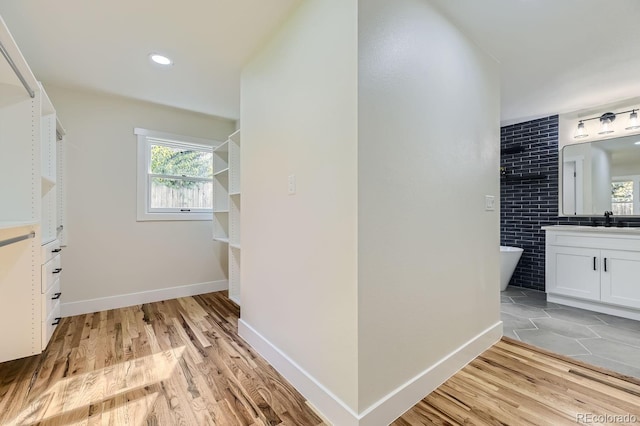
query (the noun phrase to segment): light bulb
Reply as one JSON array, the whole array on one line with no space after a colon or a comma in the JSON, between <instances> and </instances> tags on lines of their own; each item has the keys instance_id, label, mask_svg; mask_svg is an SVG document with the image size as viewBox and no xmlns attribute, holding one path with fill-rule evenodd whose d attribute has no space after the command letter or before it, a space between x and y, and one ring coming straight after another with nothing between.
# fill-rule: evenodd
<instances>
[{"instance_id":1,"label":"light bulb","mask_svg":"<svg viewBox=\"0 0 640 426\"><path fill-rule=\"evenodd\" d=\"M578 124L577 130L576 131L574 135L574 138L584 138L588 136L583 122L581 120Z\"/></svg>"},{"instance_id":2,"label":"light bulb","mask_svg":"<svg viewBox=\"0 0 640 426\"><path fill-rule=\"evenodd\" d=\"M630 127L626 127L626 130L631 130L638 129L640 128L640 124L638 121L638 115L636 111L637 110L633 110L630 115L629 120Z\"/></svg>"},{"instance_id":3,"label":"light bulb","mask_svg":"<svg viewBox=\"0 0 640 426\"><path fill-rule=\"evenodd\" d=\"M598 133L602 135L613 133L614 131L612 123L615 119L615 114L613 113L606 113L601 116L600 120L602 124L601 131Z\"/></svg>"}]
</instances>

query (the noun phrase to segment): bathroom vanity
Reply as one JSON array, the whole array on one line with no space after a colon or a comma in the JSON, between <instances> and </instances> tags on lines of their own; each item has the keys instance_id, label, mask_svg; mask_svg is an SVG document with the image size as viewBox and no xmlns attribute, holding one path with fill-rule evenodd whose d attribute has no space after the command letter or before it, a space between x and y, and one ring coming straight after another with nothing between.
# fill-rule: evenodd
<instances>
[{"instance_id":1,"label":"bathroom vanity","mask_svg":"<svg viewBox=\"0 0 640 426\"><path fill-rule=\"evenodd\" d=\"M545 276L547 297L547 301L633 319L640 320L640 228L593 227L589 226L557 225L542 227L546 232Z\"/></svg>"}]
</instances>

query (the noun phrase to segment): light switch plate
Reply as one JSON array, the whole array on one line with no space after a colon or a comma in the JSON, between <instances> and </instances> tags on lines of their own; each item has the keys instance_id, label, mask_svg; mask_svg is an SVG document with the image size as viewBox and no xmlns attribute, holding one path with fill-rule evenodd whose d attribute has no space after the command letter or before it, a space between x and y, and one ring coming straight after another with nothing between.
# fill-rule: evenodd
<instances>
[{"instance_id":1,"label":"light switch plate","mask_svg":"<svg viewBox=\"0 0 640 426\"><path fill-rule=\"evenodd\" d=\"M485 195L485 210L488 211L494 211L495 209L495 196L489 195Z\"/></svg>"}]
</instances>

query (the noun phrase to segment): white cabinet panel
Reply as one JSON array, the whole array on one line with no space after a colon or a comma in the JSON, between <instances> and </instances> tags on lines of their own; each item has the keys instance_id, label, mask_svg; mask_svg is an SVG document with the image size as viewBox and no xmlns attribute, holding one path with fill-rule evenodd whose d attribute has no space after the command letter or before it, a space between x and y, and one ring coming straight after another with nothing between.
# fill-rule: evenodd
<instances>
[{"instance_id":1,"label":"white cabinet panel","mask_svg":"<svg viewBox=\"0 0 640 426\"><path fill-rule=\"evenodd\" d=\"M601 301L628 307L640 308L640 253L636 252L606 250L602 250L601 255L603 262L603 268L601 276ZM604 266L606 263L606 270Z\"/></svg>"},{"instance_id":2,"label":"white cabinet panel","mask_svg":"<svg viewBox=\"0 0 640 426\"><path fill-rule=\"evenodd\" d=\"M550 247L547 253L547 281L548 291L558 294L591 300L600 300L600 251L595 249L590 249L571 247Z\"/></svg>"},{"instance_id":3,"label":"white cabinet panel","mask_svg":"<svg viewBox=\"0 0 640 426\"><path fill-rule=\"evenodd\" d=\"M546 289L549 301L638 320L640 319L640 233L637 228L626 229L614 229L574 226L563 226L559 225L542 228L546 230Z\"/></svg>"},{"instance_id":4,"label":"white cabinet panel","mask_svg":"<svg viewBox=\"0 0 640 426\"><path fill-rule=\"evenodd\" d=\"M46 320L42 321L41 330L42 328L42 336L41 349L44 350L47 346L49 341L61 319L60 314L60 301L54 305L49 316Z\"/></svg>"}]
</instances>

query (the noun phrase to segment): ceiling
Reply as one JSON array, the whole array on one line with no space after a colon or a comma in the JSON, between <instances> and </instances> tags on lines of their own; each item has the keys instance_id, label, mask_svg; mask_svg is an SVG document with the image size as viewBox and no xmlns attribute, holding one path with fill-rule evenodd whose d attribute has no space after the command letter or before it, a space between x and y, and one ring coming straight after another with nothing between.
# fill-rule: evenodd
<instances>
[{"instance_id":1,"label":"ceiling","mask_svg":"<svg viewBox=\"0 0 640 426\"><path fill-rule=\"evenodd\" d=\"M0 13L37 78L45 82L65 87L83 88L120 95L232 119L239 119L240 85L240 71L243 65L302 0L57 0L1 0ZM174 65L164 68L152 63L147 56L152 52L162 53L174 60Z\"/></svg>"},{"instance_id":2,"label":"ceiling","mask_svg":"<svg viewBox=\"0 0 640 426\"><path fill-rule=\"evenodd\" d=\"M557 113L569 112L640 96L640 38L638 32L638 23L640 19L640 0L431 0L437 7L500 63L501 79L501 124L510 124Z\"/></svg>"},{"instance_id":3,"label":"ceiling","mask_svg":"<svg viewBox=\"0 0 640 426\"><path fill-rule=\"evenodd\" d=\"M243 65L270 35L303 0L193 0L186 2L171 0L58 0L0 1L0 12L37 77L48 83L66 87L86 88L233 119L239 118L240 71ZM556 113L568 112L640 96L640 46L636 28L640 15L640 0L430 0L484 50L499 61L501 73L502 124L509 124ZM164 53L176 63L167 69L152 64L147 57L150 52Z\"/></svg>"}]
</instances>

